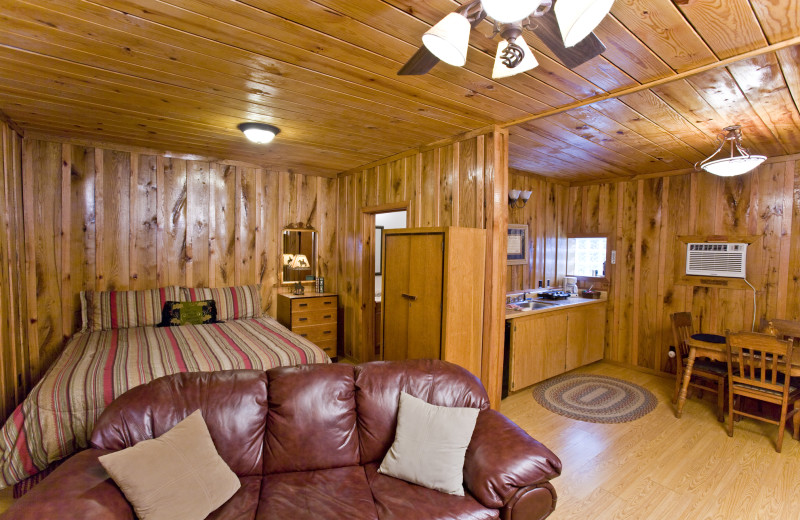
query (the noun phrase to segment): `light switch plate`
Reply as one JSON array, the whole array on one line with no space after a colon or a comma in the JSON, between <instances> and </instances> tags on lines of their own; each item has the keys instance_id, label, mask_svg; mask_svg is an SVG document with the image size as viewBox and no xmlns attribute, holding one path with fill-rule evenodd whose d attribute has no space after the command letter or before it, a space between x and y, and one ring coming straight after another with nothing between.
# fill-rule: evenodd
<instances>
[{"instance_id":1,"label":"light switch plate","mask_svg":"<svg viewBox=\"0 0 800 520\"><path fill-rule=\"evenodd\" d=\"M614 265L615 265L616 261L616 251L614 250L612 250L611 255L611 264Z\"/></svg>"}]
</instances>

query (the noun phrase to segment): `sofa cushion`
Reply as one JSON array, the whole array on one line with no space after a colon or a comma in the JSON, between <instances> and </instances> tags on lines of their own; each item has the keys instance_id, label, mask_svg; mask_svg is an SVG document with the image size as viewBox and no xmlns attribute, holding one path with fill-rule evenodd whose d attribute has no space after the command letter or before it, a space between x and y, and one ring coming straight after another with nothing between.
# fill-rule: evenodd
<instances>
[{"instance_id":1,"label":"sofa cushion","mask_svg":"<svg viewBox=\"0 0 800 520\"><path fill-rule=\"evenodd\" d=\"M498 518L498 510L484 507L468 493L464 496L449 495L388 476L378 472L379 463L369 463L365 467L366 474L380 520L404 520L424 517L427 520L441 520L459 518L467 518L474 520L494 519Z\"/></svg>"},{"instance_id":2,"label":"sofa cushion","mask_svg":"<svg viewBox=\"0 0 800 520\"><path fill-rule=\"evenodd\" d=\"M381 461L394 440L400 392L404 391L431 404L442 406L489 409L488 396L479 380L456 365L442 361L421 359L405 361L401 363L385 362L373 362L356 366L356 403L358 411L358 434L362 464Z\"/></svg>"},{"instance_id":3,"label":"sofa cushion","mask_svg":"<svg viewBox=\"0 0 800 520\"><path fill-rule=\"evenodd\" d=\"M143 520L169 520L177 518L202 520L232 497L239 488L239 480L219 456L199 409L161 436L140 442L130 448L100 456L99 461L132 504L138 517Z\"/></svg>"},{"instance_id":4,"label":"sofa cushion","mask_svg":"<svg viewBox=\"0 0 800 520\"><path fill-rule=\"evenodd\" d=\"M331 469L273 474L265 477L262 487L260 503L255 520L339 520L344 519L363 520L378 519L372 495L363 466L349 466Z\"/></svg>"},{"instance_id":5,"label":"sofa cushion","mask_svg":"<svg viewBox=\"0 0 800 520\"><path fill-rule=\"evenodd\" d=\"M383 460L379 472L445 493L464 496L463 479L464 457L472 435L479 410L475 408L446 407L432 405L401 391L395 440Z\"/></svg>"},{"instance_id":6,"label":"sofa cushion","mask_svg":"<svg viewBox=\"0 0 800 520\"><path fill-rule=\"evenodd\" d=\"M344 364L332 365L305 365L272 369L268 373L269 408L265 441L264 474L294 471L306 471L355 465L359 464L358 439L356 428L355 387L353 366Z\"/></svg>"},{"instance_id":7,"label":"sofa cushion","mask_svg":"<svg viewBox=\"0 0 800 520\"><path fill-rule=\"evenodd\" d=\"M90 442L97 449L119 450L132 446L138 442L160 436L197 409L201 410L219 454L225 462L238 476L261 475L263 467L263 449L267 404L267 378L265 372L257 370L232 370L209 373L183 373L171 375L134 388L120 396L107 407L95 425Z\"/></svg>"},{"instance_id":8,"label":"sofa cushion","mask_svg":"<svg viewBox=\"0 0 800 520\"><path fill-rule=\"evenodd\" d=\"M245 518L252 518L257 510L260 496L262 477L258 476L239 477L240 487L238 491L224 504L208 516L206 520L239 520Z\"/></svg>"}]
</instances>

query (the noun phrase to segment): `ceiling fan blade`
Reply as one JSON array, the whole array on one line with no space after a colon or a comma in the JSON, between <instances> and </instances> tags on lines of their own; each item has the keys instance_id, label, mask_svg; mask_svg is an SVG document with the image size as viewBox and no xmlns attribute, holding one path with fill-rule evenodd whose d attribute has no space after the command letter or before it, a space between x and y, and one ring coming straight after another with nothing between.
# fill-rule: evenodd
<instances>
[{"instance_id":1,"label":"ceiling fan blade","mask_svg":"<svg viewBox=\"0 0 800 520\"><path fill-rule=\"evenodd\" d=\"M440 60L434 55L423 45L416 52L398 72L397 75L423 75L430 71Z\"/></svg>"},{"instance_id":2,"label":"ceiling fan blade","mask_svg":"<svg viewBox=\"0 0 800 520\"><path fill-rule=\"evenodd\" d=\"M434 55L423 45L417 51L398 72L397 75L423 75L430 71L440 60ZM466 16L473 30L487 15L479 8L481 0L474 0L459 7L455 12Z\"/></svg>"},{"instance_id":3,"label":"ceiling fan blade","mask_svg":"<svg viewBox=\"0 0 800 520\"><path fill-rule=\"evenodd\" d=\"M574 46L569 48L565 47L555 14L552 9L541 16L534 18L535 24L531 29L565 66L572 69L586 62L599 55L606 50L605 45L592 33Z\"/></svg>"}]
</instances>

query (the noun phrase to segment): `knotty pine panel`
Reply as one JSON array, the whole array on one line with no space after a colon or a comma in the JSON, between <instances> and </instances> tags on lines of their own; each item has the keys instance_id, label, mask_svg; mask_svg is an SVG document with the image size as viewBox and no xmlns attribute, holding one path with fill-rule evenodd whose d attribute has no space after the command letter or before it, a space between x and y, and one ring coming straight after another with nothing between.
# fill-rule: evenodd
<instances>
[{"instance_id":1,"label":"knotty pine panel","mask_svg":"<svg viewBox=\"0 0 800 520\"><path fill-rule=\"evenodd\" d=\"M18 402L24 397L31 385L30 354L26 347L28 343L30 316L27 300L27 251L24 234L21 149L22 143L20 136L6 123L0 119L0 217L0 312L0 412L3 418L9 415Z\"/></svg>"},{"instance_id":2,"label":"knotty pine panel","mask_svg":"<svg viewBox=\"0 0 800 520\"><path fill-rule=\"evenodd\" d=\"M4 320L15 319L20 325L1 327L0 404L5 412L22 397L29 383L35 383L60 352L66 340L80 328L80 290L119 290L153 288L166 285L209 286L262 283L262 307L274 317L282 228L299 224L319 230L320 274L326 277L326 290L336 291L337 278L336 224L338 180L200 160L188 160L120 150L92 148L51 141L25 139L21 142L3 125L3 154L10 150L4 171L2 273L18 273L17 265L25 267L23 276L13 276L22 294L10 299L3 279L0 308ZM22 373L23 385L17 390L16 373ZM9 250L18 255L9 267ZM25 218L25 239L20 221ZM26 334L31 340L20 342Z\"/></svg>"},{"instance_id":3,"label":"knotty pine panel","mask_svg":"<svg viewBox=\"0 0 800 520\"><path fill-rule=\"evenodd\" d=\"M765 318L800 320L800 301L797 296L800 286L800 161L788 160L763 165L750 174L732 178L721 178L701 173L565 188L566 230L571 233L609 233L611 246L616 249L616 265L607 266L610 278L605 359L662 371L674 371L674 363L668 363L667 353L673 341L670 325L670 313L692 311L696 327L704 332L724 333L725 329L737 330L750 329L753 321L753 291L749 289L679 285L675 271L675 250L680 245L677 237L689 235L756 235L760 239L752 246L758 249L750 258L748 271L756 288L755 321ZM509 215L511 223L528 223L531 230L529 250L533 251L531 265L508 267L507 291L533 288L540 272L538 263L550 257L536 253L540 244L557 241L559 236L550 225L555 211L546 194L561 185L511 172L510 187L535 190L530 203L522 210L512 210ZM564 275L563 270L556 273L557 281Z\"/></svg>"}]
</instances>

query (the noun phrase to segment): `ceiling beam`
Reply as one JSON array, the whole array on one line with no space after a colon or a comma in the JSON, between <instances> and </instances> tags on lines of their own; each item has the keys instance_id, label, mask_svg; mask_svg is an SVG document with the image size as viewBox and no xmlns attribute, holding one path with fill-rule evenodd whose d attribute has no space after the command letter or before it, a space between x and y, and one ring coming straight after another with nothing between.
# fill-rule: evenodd
<instances>
[{"instance_id":1,"label":"ceiling beam","mask_svg":"<svg viewBox=\"0 0 800 520\"><path fill-rule=\"evenodd\" d=\"M616 98L653 88L718 68L727 66L740 61L756 57L800 44L800 35L786 40L724 59L720 61L684 71L675 75L619 90L581 100L559 107L499 124L500 128L506 128L535 120L544 118L598 102Z\"/></svg>"}]
</instances>

